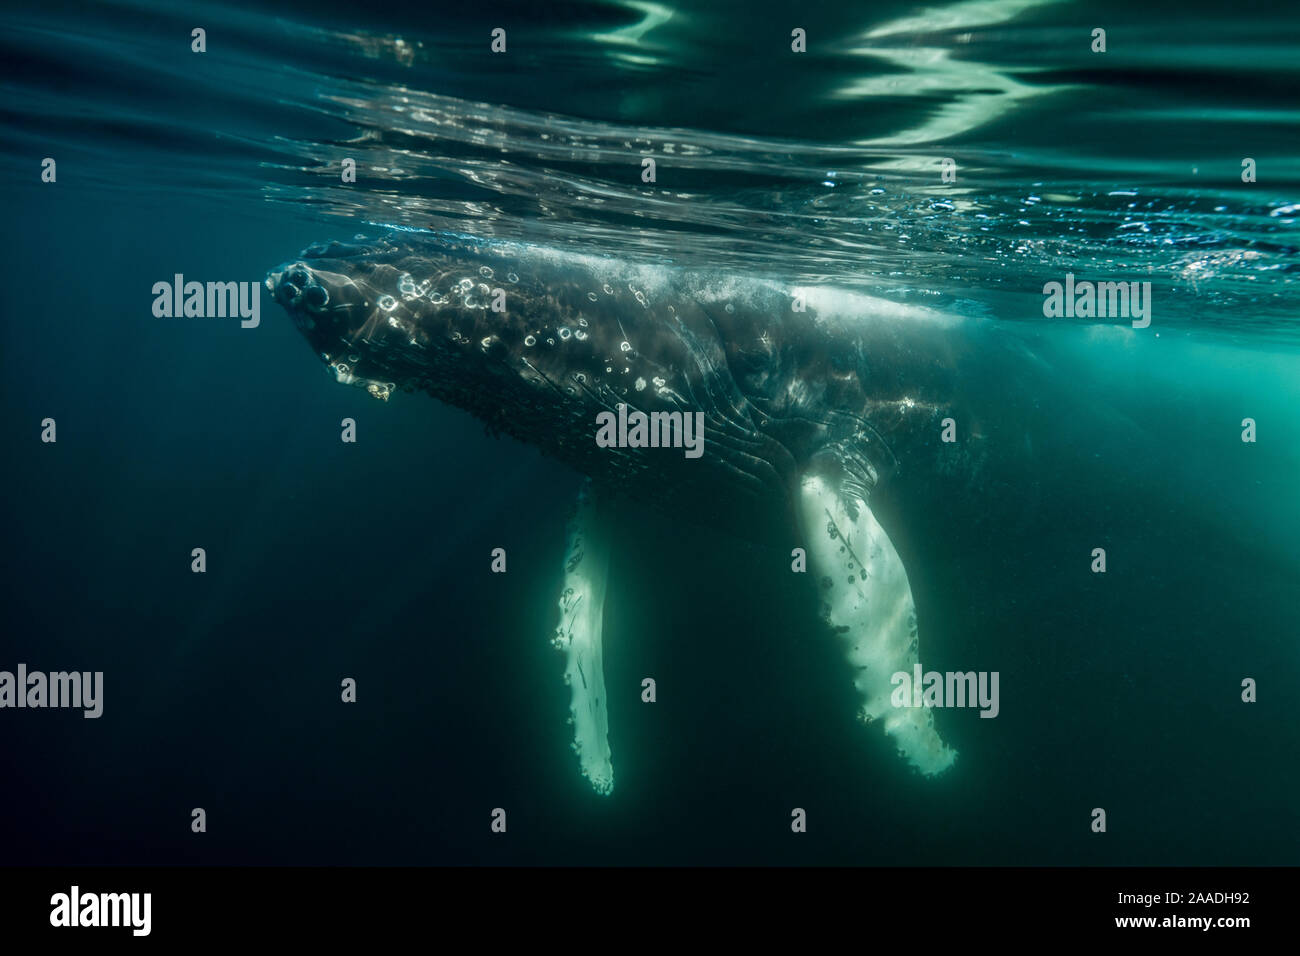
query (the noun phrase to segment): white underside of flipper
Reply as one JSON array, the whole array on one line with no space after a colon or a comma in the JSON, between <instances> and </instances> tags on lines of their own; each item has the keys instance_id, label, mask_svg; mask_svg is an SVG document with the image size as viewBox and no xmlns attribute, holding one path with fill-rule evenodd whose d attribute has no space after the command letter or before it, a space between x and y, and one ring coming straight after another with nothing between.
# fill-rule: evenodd
<instances>
[{"instance_id":1,"label":"white underside of flipper","mask_svg":"<svg viewBox=\"0 0 1300 956\"><path fill-rule=\"evenodd\" d=\"M801 480L799 507L800 526L806 540L810 569L825 586L819 585L826 620L843 641L855 675L855 686L863 700L860 715L868 723L878 722L897 745L900 754L924 775L938 774L950 767L957 754L939 738L930 707L895 707L891 701L893 675L902 672L911 676L918 661L916 613L906 571L892 543L865 503L855 495L846 500L825 477L810 474Z\"/></svg>"},{"instance_id":2,"label":"white underside of flipper","mask_svg":"<svg viewBox=\"0 0 1300 956\"><path fill-rule=\"evenodd\" d=\"M613 788L613 773L608 737L607 700L603 673L602 642L603 611L609 562L609 540L598 519L595 499L588 482L580 494L576 513L569 525L560 607L561 618L552 643L566 654L565 682L571 687L571 720L574 730L573 748L578 755L582 772L598 793L609 794Z\"/></svg>"}]
</instances>

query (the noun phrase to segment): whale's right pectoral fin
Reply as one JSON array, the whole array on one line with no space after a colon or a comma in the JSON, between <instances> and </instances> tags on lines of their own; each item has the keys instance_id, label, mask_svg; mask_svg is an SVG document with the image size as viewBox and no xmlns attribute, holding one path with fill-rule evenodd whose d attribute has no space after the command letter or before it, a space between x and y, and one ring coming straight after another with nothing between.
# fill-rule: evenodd
<instances>
[{"instance_id":1,"label":"whale's right pectoral fin","mask_svg":"<svg viewBox=\"0 0 1300 956\"><path fill-rule=\"evenodd\" d=\"M608 737L607 704L602 655L602 625L609 557L609 537L599 518L595 496L589 482L585 482L580 494L576 511L569 525L560 607L561 618L552 643L566 654L565 680L571 691L571 721L574 732L574 748L579 758L581 771L598 793L609 794L613 788L613 773Z\"/></svg>"},{"instance_id":2,"label":"whale's right pectoral fin","mask_svg":"<svg viewBox=\"0 0 1300 956\"><path fill-rule=\"evenodd\" d=\"M825 620L842 639L855 675L855 685L862 699L861 717L868 723L877 722L898 746L899 753L924 775L939 774L951 765L957 754L940 739L930 707L913 706L910 693L895 707L893 675L905 672L909 689L918 660L916 614L906 571L890 540L860 495L820 474L807 474L801 481L798 507L800 528L806 543L810 568L817 576Z\"/></svg>"}]
</instances>

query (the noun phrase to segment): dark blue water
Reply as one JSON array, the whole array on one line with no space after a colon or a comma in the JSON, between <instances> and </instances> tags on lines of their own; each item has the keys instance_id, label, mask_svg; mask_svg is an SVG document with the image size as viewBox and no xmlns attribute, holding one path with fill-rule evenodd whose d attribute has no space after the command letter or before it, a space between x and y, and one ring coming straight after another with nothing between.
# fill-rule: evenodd
<instances>
[{"instance_id":1,"label":"dark blue water","mask_svg":"<svg viewBox=\"0 0 1300 956\"><path fill-rule=\"evenodd\" d=\"M1009 2L936 6L571 4L403 9L347 5L45 5L4 11L3 192L8 215L0 386L5 439L5 609L0 668L104 670L105 714L0 709L0 863L1295 863L1300 849L1297 785L1299 365L1295 9ZM909 773L882 734L853 720L857 702L837 645L783 555L628 508L618 521L605 627L615 794L592 794L573 760L554 626L566 521L580 478L531 446L490 436L467 414L412 394L382 404L332 382L268 295L256 330L229 319L156 319L150 287L174 276L251 282L313 241L381 232L388 225L451 230L869 293L979 321L1024 324L1051 390L1030 396L972 372L962 386L1021 415L1032 447L981 476L893 486L876 509L910 572L927 668L1001 672L1001 715L945 710L937 719L960 761L937 780ZM1154 324L1044 319L1042 285L1066 275L1153 281ZM490 29L508 28L508 54L488 52ZM493 807L509 810L508 835L488 832ZM789 53L791 27L808 30L809 53ZM790 833L790 808L808 809L808 833ZM339 702L341 678L358 680L358 703ZM1093 26L1108 29L1108 52L1088 50ZM509 552L508 574L489 573L494 547ZM658 183L640 181L644 155L658 158ZM642 677L656 677L659 702L640 702ZM1108 833L1089 832L1092 808L1107 809ZM208 833L190 832L191 808L207 809ZM358 422L356 445L338 441L343 417ZM1105 576L1087 570L1096 546L1109 554ZM192 27L207 29L207 53L190 52ZM358 182L340 182L340 159L357 160ZM207 549L207 573L190 573L193 547ZM1258 703L1240 701L1244 677L1259 681ZM957 183L940 181L942 158L958 160ZM1241 182L1242 158L1257 159L1258 182ZM1258 442L1240 441L1244 417L1258 421ZM42 158L57 159L57 182L41 182ZM44 418L57 420L57 444L40 442Z\"/></svg>"}]
</instances>

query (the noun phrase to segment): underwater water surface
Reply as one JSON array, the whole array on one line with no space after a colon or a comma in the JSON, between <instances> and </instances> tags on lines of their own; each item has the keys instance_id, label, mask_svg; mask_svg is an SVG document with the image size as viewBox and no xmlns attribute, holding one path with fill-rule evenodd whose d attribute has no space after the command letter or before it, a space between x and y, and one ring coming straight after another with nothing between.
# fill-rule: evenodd
<instances>
[{"instance_id":1,"label":"underwater water surface","mask_svg":"<svg viewBox=\"0 0 1300 956\"><path fill-rule=\"evenodd\" d=\"M1294 864L1300 856L1297 575L1300 571L1300 137L1300 15L1293 4L993 2L832 4L599 2L397 6L328 3L170 5L56 3L4 9L0 164L7 220L0 387L5 439L5 610L0 666L104 671L104 717L32 709L0 713L0 858L9 863L724 864ZM960 759L934 779L911 772L882 733L858 723L851 674L788 555L624 502L615 523L604 640L615 792L597 795L577 771L554 632L566 529L581 477L533 445L491 435L471 415L415 393L380 402L334 381L267 293L256 329L231 318L157 318L151 287L174 276L253 283L312 243L398 229L524 242L646 265L862 293L947 314L959 330L1008 329L1023 344L1025 379L973 362L959 382L1001 424L980 474L897 475L873 506L908 569L927 670L1000 672L1000 714L944 709L936 722ZM1150 320L1044 315L1045 283L1079 280L1150 282ZM488 833L493 807L510 809L509 840ZM357 704L339 703L340 678L357 679ZM790 833L792 807L808 810L808 833ZM191 834L190 808L202 806L210 832ZM361 439L341 444L338 423L351 416ZM505 576L489 570L494 547L510 554ZM207 572L190 573L193 547L207 550ZM1095 807L1108 811L1104 836L1088 827ZM40 442L43 419L57 420L58 442ZM646 675L660 688L653 706L639 698ZM489 49L495 27L507 30L506 53ZM806 30L807 53L791 51L792 29Z\"/></svg>"}]
</instances>

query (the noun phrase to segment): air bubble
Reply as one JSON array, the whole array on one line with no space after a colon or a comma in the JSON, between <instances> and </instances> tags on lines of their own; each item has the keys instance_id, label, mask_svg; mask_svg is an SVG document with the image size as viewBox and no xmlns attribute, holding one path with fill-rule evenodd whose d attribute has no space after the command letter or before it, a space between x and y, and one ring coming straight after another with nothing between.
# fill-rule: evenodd
<instances>
[{"instance_id":1,"label":"air bubble","mask_svg":"<svg viewBox=\"0 0 1300 956\"><path fill-rule=\"evenodd\" d=\"M638 377L633 385L638 392L643 390L646 386L646 380L642 377Z\"/></svg>"},{"instance_id":2,"label":"air bubble","mask_svg":"<svg viewBox=\"0 0 1300 956\"><path fill-rule=\"evenodd\" d=\"M525 346L529 347L533 347L537 341L533 335L529 335L525 337L524 342Z\"/></svg>"},{"instance_id":3,"label":"air bubble","mask_svg":"<svg viewBox=\"0 0 1300 956\"><path fill-rule=\"evenodd\" d=\"M596 302L598 298L597 294L594 292L589 292L587 295L588 299L593 302Z\"/></svg>"},{"instance_id":4,"label":"air bubble","mask_svg":"<svg viewBox=\"0 0 1300 956\"><path fill-rule=\"evenodd\" d=\"M518 283L519 279L518 275L512 272L507 274L507 280L512 283Z\"/></svg>"},{"instance_id":5,"label":"air bubble","mask_svg":"<svg viewBox=\"0 0 1300 956\"><path fill-rule=\"evenodd\" d=\"M492 278L494 274L493 270L487 266L482 266L479 270L479 274L484 277L488 278Z\"/></svg>"},{"instance_id":6,"label":"air bubble","mask_svg":"<svg viewBox=\"0 0 1300 956\"><path fill-rule=\"evenodd\" d=\"M579 317L578 321L580 326L584 328L588 327L588 322L584 317Z\"/></svg>"},{"instance_id":7,"label":"air bubble","mask_svg":"<svg viewBox=\"0 0 1300 956\"><path fill-rule=\"evenodd\" d=\"M652 380L654 384L657 388L663 388L666 384L664 379L660 377L654 377Z\"/></svg>"},{"instance_id":8,"label":"air bubble","mask_svg":"<svg viewBox=\"0 0 1300 956\"><path fill-rule=\"evenodd\" d=\"M388 312L396 308L397 302L395 298L388 295L384 295L379 298L377 305L381 310Z\"/></svg>"},{"instance_id":9,"label":"air bubble","mask_svg":"<svg viewBox=\"0 0 1300 956\"><path fill-rule=\"evenodd\" d=\"M621 350L626 353L631 351L632 347L629 342L623 341L620 345Z\"/></svg>"},{"instance_id":10,"label":"air bubble","mask_svg":"<svg viewBox=\"0 0 1300 956\"><path fill-rule=\"evenodd\" d=\"M566 340L570 337L571 333L570 329L566 328L561 328L559 331L559 335L562 340Z\"/></svg>"},{"instance_id":11,"label":"air bubble","mask_svg":"<svg viewBox=\"0 0 1300 956\"><path fill-rule=\"evenodd\" d=\"M584 341L587 337L587 333L579 329L575 334L575 338L580 341Z\"/></svg>"},{"instance_id":12,"label":"air bubble","mask_svg":"<svg viewBox=\"0 0 1300 956\"><path fill-rule=\"evenodd\" d=\"M613 294L613 288L608 284L603 284L603 290L605 294L609 295Z\"/></svg>"}]
</instances>

